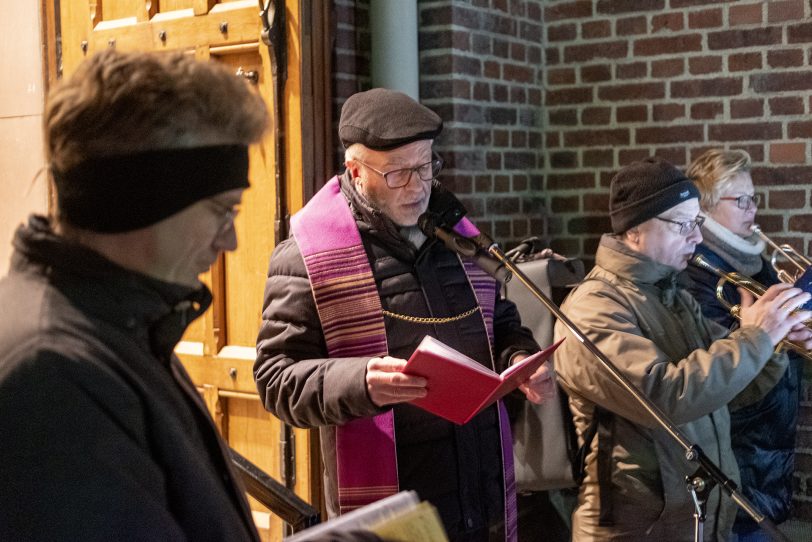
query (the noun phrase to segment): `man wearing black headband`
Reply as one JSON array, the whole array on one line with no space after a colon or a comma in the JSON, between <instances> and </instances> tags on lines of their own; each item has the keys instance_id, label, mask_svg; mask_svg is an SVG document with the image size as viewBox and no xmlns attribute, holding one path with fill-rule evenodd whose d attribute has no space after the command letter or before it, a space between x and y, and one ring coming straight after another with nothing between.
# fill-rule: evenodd
<instances>
[{"instance_id":1,"label":"man wearing black headband","mask_svg":"<svg viewBox=\"0 0 812 542\"><path fill-rule=\"evenodd\" d=\"M46 150L56 192L55 217L34 216L16 231L11 271L0 283L0 304L4 316L0 333L0 540L259 540L248 505L231 469L229 454L196 390L173 351L188 324L211 304L210 291L197 279L222 252L237 248L233 219L248 181L248 145L259 140L268 123L264 102L238 78L214 63L199 63L187 55L124 54L109 50L88 60L49 96L44 122Z\"/></svg>"},{"instance_id":2,"label":"man wearing black headband","mask_svg":"<svg viewBox=\"0 0 812 542\"><path fill-rule=\"evenodd\" d=\"M419 217L428 210L446 212L436 180L443 161L432 151L432 143L443 127L437 114L402 93L380 88L352 95L343 106L338 133L345 147L346 173L330 181L292 221L293 238L279 244L271 258L254 374L266 408L286 422L301 427L320 427L328 512L335 515L403 488L413 490L436 506L451 540L511 539L515 534L515 495L506 474L512 477L512 453L502 440L499 409L492 405L465 425L456 425L407 403L426 394L425 379L401 373L405 363L425 335L431 335L481 363L502 371L512 358L539 349L528 330L522 327L514 305L493 295L479 297L495 281L463 263L441 243L427 238L417 225ZM525 389L529 397L541 401L551 382L546 366ZM383 444L371 437L383 434Z\"/></svg>"}]
</instances>

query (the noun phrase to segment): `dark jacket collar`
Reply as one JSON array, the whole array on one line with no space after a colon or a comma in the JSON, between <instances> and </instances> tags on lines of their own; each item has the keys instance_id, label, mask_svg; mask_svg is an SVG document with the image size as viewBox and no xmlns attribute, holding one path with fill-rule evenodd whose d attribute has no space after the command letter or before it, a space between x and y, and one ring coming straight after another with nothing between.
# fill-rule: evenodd
<instances>
[{"instance_id":1,"label":"dark jacket collar","mask_svg":"<svg viewBox=\"0 0 812 542\"><path fill-rule=\"evenodd\" d=\"M55 234L47 218L31 214L28 224L18 227L13 242L15 250L11 263L12 272L40 272L81 311L117 327L144 333L148 336L151 352L166 361L189 324L211 305L211 294L205 286L195 288L169 283L123 268L90 249Z\"/></svg>"}]
</instances>

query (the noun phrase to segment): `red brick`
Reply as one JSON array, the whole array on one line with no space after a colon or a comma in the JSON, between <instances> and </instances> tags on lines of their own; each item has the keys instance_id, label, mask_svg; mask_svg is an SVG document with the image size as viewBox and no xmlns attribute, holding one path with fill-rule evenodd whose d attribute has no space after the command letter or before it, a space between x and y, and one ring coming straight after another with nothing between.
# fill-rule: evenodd
<instances>
[{"instance_id":1,"label":"red brick","mask_svg":"<svg viewBox=\"0 0 812 542\"><path fill-rule=\"evenodd\" d=\"M652 121L671 121L685 116L685 108L684 104L670 103L665 104L657 104L653 105L652 114Z\"/></svg>"},{"instance_id":2,"label":"red brick","mask_svg":"<svg viewBox=\"0 0 812 542\"><path fill-rule=\"evenodd\" d=\"M722 56L702 56L700 57L693 57L688 59L689 73L693 75L713 73L721 72L722 68Z\"/></svg>"},{"instance_id":3,"label":"red brick","mask_svg":"<svg viewBox=\"0 0 812 542\"><path fill-rule=\"evenodd\" d=\"M701 125L683 125L681 126L653 127L637 128L636 132L635 143L640 144L678 143L700 141L704 140L704 127Z\"/></svg>"},{"instance_id":4,"label":"red brick","mask_svg":"<svg viewBox=\"0 0 812 542\"><path fill-rule=\"evenodd\" d=\"M804 43L812 41L812 23L801 23L803 24L792 25L787 27L788 43Z\"/></svg>"},{"instance_id":5,"label":"red brick","mask_svg":"<svg viewBox=\"0 0 812 542\"><path fill-rule=\"evenodd\" d=\"M582 234L586 233L599 234L606 232L611 231L611 225L609 215L599 216L592 215L594 216L579 216L572 219L568 222L568 232L575 234Z\"/></svg>"},{"instance_id":6,"label":"red brick","mask_svg":"<svg viewBox=\"0 0 812 542\"><path fill-rule=\"evenodd\" d=\"M789 221L788 226L790 230L806 232L812 231L812 214L794 214L789 217Z\"/></svg>"},{"instance_id":7,"label":"red brick","mask_svg":"<svg viewBox=\"0 0 812 542\"><path fill-rule=\"evenodd\" d=\"M736 145L730 148L735 149L739 149L743 150L749 154L751 158L754 163L760 163L765 161L765 145L761 143L756 144L752 144Z\"/></svg>"},{"instance_id":8,"label":"red brick","mask_svg":"<svg viewBox=\"0 0 812 542\"><path fill-rule=\"evenodd\" d=\"M802 142L783 142L779 143L774 143L770 144L770 160L774 163L793 163L800 164L805 163L807 154L806 149L806 144Z\"/></svg>"},{"instance_id":9,"label":"red brick","mask_svg":"<svg viewBox=\"0 0 812 542\"><path fill-rule=\"evenodd\" d=\"M547 175L547 189L578 188L593 188L595 185L595 180L594 173L588 172L581 172L577 173L559 173Z\"/></svg>"},{"instance_id":10,"label":"red brick","mask_svg":"<svg viewBox=\"0 0 812 542\"><path fill-rule=\"evenodd\" d=\"M654 153L655 156L665 160L677 166L684 166L686 163L686 149L684 145L681 145L677 147L673 147L657 148Z\"/></svg>"},{"instance_id":11,"label":"red brick","mask_svg":"<svg viewBox=\"0 0 812 542\"><path fill-rule=\"evenodd\" d=\"M644 122L648 120L648 109L646 105L635 105L631 106L618 107L616 111L616 120L618 123L629 122Z\"/></svg>"},{"instance_id":12,"label":"red brick","mask_svg":"<svg viewBox=\"0 0 812 542\"><path fill-rule=\"evenodd\" d=\"M556 68L554 69L550 69L547 73L547 81L549 85L571 85L575 83L575 70L572 68Z\"/></svg>"},{"instance_id":13,"label":"red brick","mask_svg":"<svg viewBox=\"0 0 812 542\"><path fill-rule=\"evenodd\" d=\"M722 103L717 101L712 102L700 102L691 104L690 111L690 115L692 119L703 120L708 120L713 119L720 115L724 112Z\"/></svg>"},{"instance_id":14,"label":"red brick","mask_svg":"<svg viewBox=\"0 0 812 542\"><path fill-rule=\"evenodd\" d=\"M524 62L525 61L527 48L524 44L515 42L510 44L510 57L512 60Z\"/></svg>"},{"instance_id":15,"label":"red brick","mask_svg":"<svg viewBox=\"0 0 812 542\"><path fill-rule=\"evenodd\" d=\"M730 105L730 112L731 118L746 118L761 117L764 112L763 101L759 99L742 99L738 100L731 100Z\"/></svg>"},{"instance_id":16,"label":"red brick","mask_svg":"<svg viewBox=\"0 0 812 542\"><path fill-rule=\"evenodd\" d=\"M545 135L545 148L549 149L561 147L561 136L560 132L547 132Z\"/></svg>"},{"instance_id":17,"label":"red brick","mask_svg":"<svg viewBox=\"0 0 812 542\"><path fill-rule=\"evenodd\" d=\"M804 65L804 51L801 49L790 49L788 50L772 50L767 52L767 63L769 67L776 68L796 67Z\"/></svg>"},{"instance_id":18,"label":"red brick","mask_svg":"<svg viewBox=\"0 0 812 542\"><path fill-rule=\"evenodd\" d=\"M563 133L565 147L597 146L626 145L630 144L630 134L628 129L607 129L603 130L594 129L590 130L580 130Z\"/></svg>"},{"instance_id":19,"label":"red brick","mask_svg":"<svg viewBox=\"0 0 812 542\"><path fill-rule=\"evenodd\" d=\"M708 141L742 141L772 139L780 139L782 135L781 123L774 123L765 122L761 123L731 123L708 125Z\"/></svg>"},{"instance_id":20,"label":"red brick","mask_svg":"<svg viewBox=\"0 0 812 542\"><path fill-rule=\"evenodd\" d=\"M551 197L551 211L554 213L559 213L576 212L580 211L579 202L579 196L568 196L564 197L558 196Z\"/></svg>"},{"instance_id":21,"label":"red brick","mask_svg":"<svg viewBox=\"0 0 812 542\"><path fill-rule=\"evenodd\" d=\"M618 161L621 168L633 162L639 161L649 157L650 153L644 149L638 149L624 149L619 151Z\"/></svg>"},{"instance_id":22,"label":"red brick","mask_svg":"<svg viewBox=\"0 0 812 542\"><path fill-rule=\"evenodd\" d=\"M705 10L693 12L689 12L688 17L688 27L691 29L700 29L713 28L722 26L722 8L714 8Z\"/></svg>"},{"instance_id":23,"label":"red brick","mask_svg":"<svg viewBox=\"0 0 812 542\"><path fill-rule=\"evenodd\" d=\"M807 90L812 89L812 77L810 77L810 72L795 71L788 73L768 73L754 74L750 76L750 83L751 89L757 92L769 92L792 91Z\"/></svg>"},{"instance_id":24,"label":"red brick","mask_svg":"<svg viewBox=\"0 0 812 542\"><path fill-rule=\"evenodd\" d=\"M549 106L560 105L584 103L589 103L593 101L591 87L574 87L564 89L547 91L546 96L545 105Z\"/></svg>"},{"instance_id":25,"label":"red brick","mask_svg":"<svg viewBox=\"0 0 812 542\"><path fill-rule=\"evenodd\" d=\"M583 211L586 212L599 212L604 213L608 211L609 207L609 195L605 193L586 193L582 195Z\"/></svg>"},{"instance_id":26,"label":"red brick","mask_svg":"<svg viewBox=\"0 0 812 542\"><path fill-rule=\"evenodd\" d=\"M766 28L755 28L744 30L730 30L708 33L707 38L708 46L710 50L731 49L746 47L767 46L781 44L782 40L782 29L779 27L768 27Z\"/></svg>"},{"instance_id":27,"label":"red brick","mask_svg":"<svg viewBox=\"0 0 812 542\"><path fill-rule=\"evenodd\" d=\"M655 33L662 30L677 31L684 29L684 15L680 12L674 12L658 15L654 15L651 20L651 33Z\"/></svg>"},{"instance_id":28,"label":"red brick","mask_svg":"<svg viewBox=\"0 0 812 542\"><path fill-rule=\"evenodd\" d=\"M611 117L611 108L607 107L586 107L581 114L581 123L587 125L604 125L609 124Z\"/></svg>"},{"instance_id":29,"label":"red brick","mask_svg":"<svg viewBox=\"0 0 812 542\"><path fill-rule=\"evenodd\" d=\"M556 169L570 169L578 167L578 157L576 152L570 151L559 151L550 153L550 167Z\"/></svg>"},{"instance_id":30,"label":"red brick","mask_svg":"<svg viewBox=\"0 0 812 542\"><path fill-rule=\"evenodd\" d=\"M599 65L581 66L581 79L583 83L599 82L611 80L611 68L606 64L597 64Z\"/></svg>"},{"instance_id":31,"label":"red brick","mask_svg":"<svg viewBox=\"0 0 812 542\"><path fill-rule=\"evenodd\" d=\"M503 75L502 76L504 80L526 83L532 83L535 78L535 70L531 67L523 65L504 63L502 71Z\"/></svg>"},{"instance_id":32,"label":"red brick","mask_svg":"<svg viewBox=\"0 0 812 542\"><path fill-rule=\"evenodd\" d=\"M607 20L602 20L598 21L591 21L582 23L581 28L581 38L586 40L607 37L611 36L611 23Z\"/></svg>"},{"instance_id":33,"label":"red brick","mask_svg":"<svg viewBox=\"0 0 812 542\"><path fill-rule=\"evenodd\" d=\"M788 138L793 139L812 138L812 121L796 121L788 123Z\"/></svg>"},{"instance_id":34,"label":"red brick","mask_svg":"<svg viewBox=\"0 0 812 542\"><path fill-rule=\"evenodd\" d=\"M769 208L774 209L792 209L803 208L805 205L805 192L801 190L771 190L769 193Z\"/></svg>"},{"instance_id":35,"label":"red brick","mask_svg":"<svg viewBox=\"0 0 812 542\"><path fill-rule=\"evenodd\" d=\"M665 85L658 82L656 83L635 83L607 86L602 86L598 88L598 97L602 100L615 101L644 100L661 99L665 97Z\"/></svg>"},{"instance_id":36,"label":"red brick","mask_svg":"<svg viewBox=\"0 0 812 542\"><path fill-rule=\"evenodd\" d=\"M623 58L627 56L628 50L628 42L626 40L591 44L583 44L567 46L564 49L564 58L565 62L570 63L586 62L598 58Z\"/></svg>"},{"instance_id":37,"label":"red brick","mask_svg":"<svg viewBox=\"0 0 812 542\"><path fill-rule=\"evenodd\" d=\"M741 53L737 54L731 54L728 58L728 70L732 72L739 71L749 71L763 68L762 67L762 57L761 53Z\"/></svg>"},{"instance_id":38,"label":"red brick","mask_svg":"<svg viewBox=\"0 0 812 542\"><path fill-rule=\"evenodd\" d=\"M676 54L688 52L702 51L702 36L698 34L685 35L669 37L642 38L634 41L633 51L635 56L650 56L664 54Z\"/></svg>"},{"instance_id":39,"label":"red brick","mask_svg":"<svg viewBox=\"0 0 812 542\"><path fill-rule=\"evenodd\" d=\"M730 26L757 24L761 24L763 19L763 2L753 3L755 4L741 5L731 5L729 8L729 22Z\"/></svg>"},{"instance_id":40,"label":"red brick","mask_svg":"<svg viewBox=\"0 0 812 542\"><path fill-rule=\"evenodd\" d=\"M633 17L618 19L615 24L615 31L618 36L623 36L639 34L643 34L647 32L647 26L646 17L642 16Z\"/></svg>"},{"instance_id":41,"label":"red brick","mask_svg":"<svg viewBox=\"0 0 812 542\"><path fill-rule=\"evenodd\" d=\"M583 151L582 162L584 167L612 167L614 164L613 153L613 149L588 149Z\"/></svg>"},{"instance_id":42,"label":"red brick","mask_svg":"<svg viewBox=\"0 0 812 542\"><path fill-rule=\"evenodd\" d=\"M681 58L676 58L672 59L658 60L651 62L651 73L652 77L674 77L683 74L685 70L685 61Z\"/></svg>"},{"instance_id":43,"label":"red brick","mask_svg":"<svg viewBox=\"0 0 812 542\"><path fill-rule=\"evenodd\" d=\"M773 0L767 3L768 9L768 23L774 23L795 20L802 20L804 17L804 0Z\"/></svg>"},{"instance_id":44,"label":"red brick","mask_svg":"<svg viewBox=\"0 0 812 542\"><path fill-rule=\"evenodd\" d=\"M665 5L665 0L598 0L597 5L597 13L608 14L617 14L655 10L660 11L664 9Z\"/></svg>"},{"instance_id":45,"label":"red brick","mask_svg":"<svg viewBox=\"0 0 812 542\"><path fill-rule=\"evenodd\" d=\"M732 96L741 94L742 90L742 79L732 77L730 78L698 79L683 81L673 81L670 83L671 89L671 98L705 98L713 96Z\"/></svg>"},{"instance_id":46,"label":"red brick","mask_svg":"<svg viewBox=\"0 0 812 542\"><path fill-rule=\"evenodd\" d=\"M592 16L592 0L577 0L572 2L560 3L553 6L548 6L544 8L544 20L548 22L574 18L582 18Z\"/></svg>"},{"instance_id":47,"label":"red brick","mask_svg":"<svg viewBox=\"0 0 812 542\"><path fill-rule=\"evenodd\" d=\"M616 77L619 79L637 79L646 77L647 73L647 64L644 62L632 62L634 63L622 64L618 64L616 67Z\"/></svg>"},{"instance_id":48,"label":"red brick","mask_svg":"<svg viewBox=\"0 0 812 542\"><path fill-rule=\"evenodd\" d=\"M547 37L549 42L564 41L571 41L577 37L577 26L573 23L566 23L568 24L552 25L547 28Z\"/></svg>"},{"instance_id":49,"label":"red brick","mask_svg":"<svg viewBox=\"0 0 812 542\"><path fill-rule=\"evenodd\" d=\"M487 78L494 79L499 79L501 76L501 67L499 63L495 61L484 61L483 73Z\"/></svg>"},{"instance_id":50,"label":"red brick","mask_svg":"<svg viewBox=\"0 0 812 542\"><path fill-rule=\"evenodd\" d=\"M545 59L547 65L556 65L560 63L560 52L558 48L554 47L550 47L545 49Z\"/></svg>"},{"instance_id":51,"label":"red brick","mask_svg":"<svg viewBox=\"0 0 812 542\"><path fill-rule=\"evenodd\" d=\"M768 100L769 109L771 114L776 115L800 115L804 113L804 103L802 97L793 96L789 97L775 97Z\"/></svg>"}]
</instances>

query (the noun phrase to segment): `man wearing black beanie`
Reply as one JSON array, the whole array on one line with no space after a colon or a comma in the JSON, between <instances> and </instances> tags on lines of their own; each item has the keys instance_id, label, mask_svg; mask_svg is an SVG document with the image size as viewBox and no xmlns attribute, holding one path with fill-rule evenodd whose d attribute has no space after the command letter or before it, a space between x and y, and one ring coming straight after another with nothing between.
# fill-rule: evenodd
<instances>
[{"instance_id":1,"label":"man wearing black beanie","mask_svg":"<svg viewBox=\"0 0 812 542\"><path fill-rule=\"evenodd\" d=\"M427 210L440 220L461 220L450 196L436 180L443 162L431 149L443 126L439 115L401 92L378 88L350 96L342 108L338 134L345 147L345 173L330 180L291 221L293 237L277 246L270 260L254 375L266 408L289 424L320 429L327 507L329 515L343 513L403 489L413 490L436 507L451 540L514 540L517 527L509 428L501 404L488 407L464 425L457 425L408 403L426 395L426 379L401 373L405 362L428 334L497 372L538 347L528 329L522 327L514 304L497 296L496 281L434 239L428 239L417 223ZM523 391L532 399L540 402L553 382L545 365Z\"/></svg>"},{"instance_id":2,"label":"man wearing black beanie","mask_svg":"<svg viewBox=\"0 0 812 542\"><path fill-rule=\"evenodd\" d=\"M776 345L787 336L812 347L812 334L800 324L811 316L808 311L793 312L811 296L787 285L772 286L759 300L743 299L740 327L732 332L703 317L697 302L677 282L677 273L686 267L700 238L699 191L681 171L664 160L648 159L622 168L611 181L609 211L613 233L602 236L593 269L562 305L562 310L628 378L675 422L691 442L697 444L732 479L738 481L738 469L731 449L728 404L745 404L757 400L781 377L786 367L786 356L773 354ZM597 417L598 428L586 462L586 473L573 519L573 540L652 539L675 541L694 539L694 506L684 480L696 467L685 460L683 451L589 353L580 342L570 337L555 354L555 365L560 381L570 395L570 406L580 433ZM716 488L708 495L705 540L728 541L736 511L735 505ZM559 323L555 327L556 340L571 334Z\"/></svg>"}]
</instances>

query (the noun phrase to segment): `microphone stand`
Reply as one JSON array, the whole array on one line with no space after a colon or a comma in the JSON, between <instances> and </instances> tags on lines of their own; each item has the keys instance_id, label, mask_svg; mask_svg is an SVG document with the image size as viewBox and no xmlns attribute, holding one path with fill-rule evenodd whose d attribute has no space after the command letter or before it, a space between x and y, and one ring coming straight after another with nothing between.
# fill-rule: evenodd
<instances>
[{"instance_id":1,"label":"microphone stand","mask_svg":"<svg viewBox=\"0 0 812 542\"><path fill-rule=\"evenodd\" d=\"M580 330L505 254L498 245L485 235L480 233L475 237L467 238L498 261L509 271L569 330L615 379L656 421L683 449L687 460L697 465L697 470L686 478L686 486L691 495L695 508L695 539L699 542L703 540L704 523L707 496L716 484L765 531L775 540L789 542L788 538L738 490L737 485L729 478L705 455L699 446L690 442L664 412L634 385Z\"/></svg>"}]
</instances>

